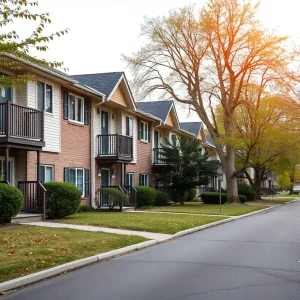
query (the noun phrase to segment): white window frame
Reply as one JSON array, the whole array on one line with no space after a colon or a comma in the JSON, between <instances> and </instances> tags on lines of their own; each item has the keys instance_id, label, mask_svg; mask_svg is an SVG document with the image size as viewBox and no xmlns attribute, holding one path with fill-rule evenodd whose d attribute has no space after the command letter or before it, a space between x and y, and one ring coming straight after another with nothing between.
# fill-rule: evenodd
<instances>
[{"instance_id":1,"label":"white window frame","mask_svg":"<svg viewBox=\"0 0 300 300\"><path fill-rule=\"evenodd\" d=\"M40 85L44 85L44 93L43 97L44 107L43 111L48 114L53 114L53 96L54 86L50 84L43 81L37 80L36 93L36 107L38 110L38 100L39 102L38 95L38 86ZM51 112L46 111L46 90L47 86L50 86L52 88L51 95L51 99L52 103L51 105L52 109Z\"/></svg>"},{"instance_id":2,"label":"white window frame","mask_svg":"<svg viewBox=\"0 0 300 300\"><path fill-rule=\"evenodd\" d=\"M43 167L44 169L44 180L46 177L46 168L51 168L52 170L52 179L54 182L54 166L52 165L44 165L44 164L42 165L41 163L40 168ZM44 183L48 182L49 181L44 181Z\"/></svg>"},{"instance_id":3,"label":"white window frame","mask_svg":"<svg viewBox=\"0 0 300 300\"><path fill-rule=\"evenodd\" d=\"M147 183L141 186L149 186L149 174L143 173L139 175L141 176L139 177L144 177L144 183ZM138 183L141 184L141 183L142 182Z\"/></svg>"},{"instance_id":4,"label":"white window frame","mask_svg":"<svg viewBox=\"0 0 300 300\"><path fill-rule=\"evenodd\" d=\"M133 118L129 116L125 116L125 135L131 137L133 137L134 127L134 123ZM129 119L129 135L127 135L127 119ZM132 125L130 129L130 124Z\"/></svg>"},{"instance_id":5,"label":"white window frame","mask_svg":"<svg viewBox=\"0 0 300 300\"><path fill-rule=\"evenodd\" d=\"M69 170L69 177L70 175L69 181L72 185L73 183L71 181L71 170L75 170L75 185L78 189L77 183L78 185L77 178L77 171L80 170L83 172L83 178L82 176L83 184L82 197L85 197L85 169L83 168L76 168L70 167Z\"/></svg>"},{"instance_id":6,"label":"white window frame","mask_svg":"<svg viewBox=\"0 0 300 300\"><path fill-rule=\"evenodd\" d=\"M84 124L84 98L81 97L71 93L69 93L68 96L68 120L72 121L70 122L75 122L80 124ZM70 101L70 97L74 97L75 98L75 120L69 117L71 116L70 109L71 106ZM81 100L81 121L76 120L76 118L78 111L78 105L76 105L77 102L78 104L78 100Z\"/></svg>"},{"instance_id":7,"label":"white window frame","mask_svg":"<svg viewBox=\"0 0 300 300\"><path fill-rule=\"evenodd\" d=\"M132 172L127 172L125 175L125 184L127 180L126 179L127 176L129 176L129 180L131 176L132 180L132 184L130 185L134 186L134 173Z\"/></svg>"},{"instance_id":8,"label":"white window frame","mask_svg":"<svg viewBox=\"0 0 300 300\"><path fill-rule=\"evenodd\" d=\"M11 174L10 175L11 179L10 177L10 184L13 185L14 185L15 180L14 163L14 158L9 158L10 166L10 170ZM4 156L0 156L0 164L2 165L2 169L4 172L5 165L4 167L5 162L5 158ZM5 175L4 174L0 174L1 179L3 180L5 179L1 177Z\"/></svg>"},{"instance_id":9,"label":"white window frame","mask_svg":"<svg viewBox=\"0 0 300 300\"><path fill-rule=\"evenodd\" d=\"M148 141L149 137L149 124L145 122L141 121L140 120L141 128L141 140L145 142L150 142ZM143 130L142 132L142 128L143 126Z\"/></svg>"}]
</instances>

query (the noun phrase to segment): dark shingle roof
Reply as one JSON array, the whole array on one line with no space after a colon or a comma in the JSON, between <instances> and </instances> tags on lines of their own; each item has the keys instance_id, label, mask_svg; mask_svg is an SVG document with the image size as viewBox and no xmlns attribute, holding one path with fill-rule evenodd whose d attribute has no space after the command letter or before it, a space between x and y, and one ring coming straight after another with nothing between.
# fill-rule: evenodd
<instances>
[{"instance_id":1,"label":"dark shingle roof","mask_svg":"<svg viewBox=\"0 0 300 300\"><path fill-rule=\"evenodd\" d=\"M167 101L160 101L142 102L138 102L136 103L137 109L144 112L152 115L158 118L163 121L165 121L172 105L173 103L174 102L169 100Z\"/></svg>"},{"instance_id":2,"label":"dark shingle roof","mask_svg":"<svg viewBox=\"0 0 300 300\"><path fill-rule=\"evenodd\" d=\"M90 74L74 75L68 76L72 79L77 80L80 84L84 86L89 87L101 93L106 95L108 97L111 93L120 79L120 77L125 73L121 72L113 72L109 73L104 73Z\"/></svg>"},{"instance_id":3,"label":"dark shingle roof","mask_svg":"<svg viewBox=\"0 0 300 300\"><path fill-rule=\"evenodd\" d=\"M207 142L212 145L215 146L214 142L211 136L212 135L208 135L207 133L206 138Z\"/></svg>"},{"instance_id":4,"label":"dark shingle roof","mask_svg":"<svg viewBox=\"0 0 300 300\"><path fill-rule=\"evenodd\" d=\"M197 136L198 136L200 130L202 126L202 122L181 122L180 124L180 128Z\"/></svg>"}]
</instances>

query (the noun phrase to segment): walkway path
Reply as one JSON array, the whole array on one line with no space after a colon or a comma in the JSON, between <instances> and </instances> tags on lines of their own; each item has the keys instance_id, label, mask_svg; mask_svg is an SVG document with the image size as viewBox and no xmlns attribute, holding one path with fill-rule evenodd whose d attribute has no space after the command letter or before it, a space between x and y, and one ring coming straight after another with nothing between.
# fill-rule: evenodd
<instances>
[{"instance_id":1,"label":"walkway path","mask_svg":"<svg viewBox=\"0 0 300 300\"><path fill-rule=\"evenodd\" d=\"M155 233L149 232L140 231L126 230L113 228L109 228L93 226L76 225L59 223L51 222L33 222L31 223L26 223L26 225L29 225L42 227L61 228L65 228L79 230L95 232L102 232L118 234L123 235L135 235L144 237L153 240L161 241L171 236L172 235L166 234Z\"/></svg>"}]
</instances>

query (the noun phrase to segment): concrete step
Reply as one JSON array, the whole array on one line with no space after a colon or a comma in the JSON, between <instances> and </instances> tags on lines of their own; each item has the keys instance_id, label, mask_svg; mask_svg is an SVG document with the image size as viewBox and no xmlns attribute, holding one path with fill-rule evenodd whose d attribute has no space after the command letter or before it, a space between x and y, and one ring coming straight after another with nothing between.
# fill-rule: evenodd
<instances>
[{"instance_id":1,"label":"concrete step","mask_svg":"<svg viewBox=\"0 0 300 300\"><path fill-rule=\"evenodd\" d=\"M37 222L42 221L42 214L35 214L25 213L21 213L16 216L11 218L11 223L19 224L20 223L24 223Z\"/></svg>"}]
</instances>

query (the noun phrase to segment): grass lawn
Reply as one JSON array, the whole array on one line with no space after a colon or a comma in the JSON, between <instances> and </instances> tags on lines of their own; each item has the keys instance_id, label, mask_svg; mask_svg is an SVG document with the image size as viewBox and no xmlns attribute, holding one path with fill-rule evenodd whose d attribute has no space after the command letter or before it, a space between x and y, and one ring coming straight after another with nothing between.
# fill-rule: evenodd
<instances>
[{"instance_id":1,"label":"grass lawn","mask_svg":"<svg viewBox=\"0 0 300 300\"><path fill-rule=\"evenodd\" d=\"M142 231L171 234L190 228L203 225L224 219L224 217L213 217L199 216L181 215L142 213L111 213L90 212L86 213L74 214L59 221L63 223L99 226Z\"/></svg>"},{"instance_id":2,"label":"grass lawn","mask_svg":"<svg viewBox=\"0 0 300 300\"><path fill-rule=\"evenodd\" d=\"M266 202L266 204L271 203L279 203L277 204L289 202L300 198L299 196L297 197L284 197L279 196L275 197L262 197L262 201Z\"/></svg>"},{"instance_id":3,"label":"grass lawn","mask_svg":"<svg viewBox=\"0 0 300 300\"><path fill-rule=\"evenodd\" d=\"M186 213L201 214L206 214L219 215L217 214L232 216L237 216L245 214L263 209L269 206L256 206L244 205L238 206L222 205L222 210L221 214L218 205L210 205L199 203L192 202L188 202L184 205L176 205L164 206L146 207L145 209L153 211L162 212Z\"/></svg>"},{"instance_id":4,"label":"grass lawn","mask_svg":"<svg viewBox=\"0 0 300 300\"><path fill-rule=\"evenodd\" d=\"M2 282L43 270L66 263L101 253L138 243L148 240L138 236L127 236L95 232L88 232L76 230L49 228L43 228L26 226L17 228L5 229L0 230L0 282Z\"/></svg>"}]
</instances>

